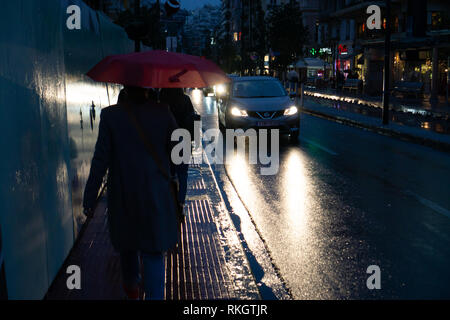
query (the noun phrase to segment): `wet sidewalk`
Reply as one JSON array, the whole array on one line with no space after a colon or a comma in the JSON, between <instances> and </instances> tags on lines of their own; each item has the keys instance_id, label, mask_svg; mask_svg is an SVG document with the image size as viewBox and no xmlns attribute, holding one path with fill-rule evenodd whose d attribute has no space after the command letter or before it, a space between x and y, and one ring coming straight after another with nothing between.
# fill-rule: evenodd
<instances>
[{"instance_id":1,"label":"wet sidewalk","mask_svg":"<svg viewBox=\"0 0 450 320\"><path fill-rule=\"evenodd\" d=\"M183 226L178 247L167 254L166 285L165 300L230 299L259 299L260 295L245 254L223 204L212 176L212 172L207 164L192 164L189 169L188 193L185 209L188 216ZM94 215L81 238L77 242L45 297L50 300L120 300L126 297L122 289L119 256L114 250L109 239L106 202L103 197ZM78 265L81 271L81 289L68 290L66 283L69 276L65 271L69 265Z\"/></svg>"},{"instance_id":2,"label":"wet sidewalk","mask_svg":"<svg viewBox=\"0 0 450 320\"><path fill-rule=\"evenodd\" d=\"M423 100L419 101L415 104L406 99L402 100L391 98L389 117L389 121L407 128L419 129L417 132L423 131L428 136L427 132L443 135L450 135L450 107L441 101L442 103L433 106L427 105ZM305 102L310 101L316 104L319 104L327 108L326 113L336 113L348 118L348 115L353 118L362 116L371 118L375 120L381 119L383 110L381 101L375 100L380 98L372 97L370 101L357 95L344 92L336 93L332 93L330 90L326 91L321 91L305 89L304 93L305 97Z\"/></svg>"},{"instance_id":3,"label":"wet sidewalk","mask_svg":"<svg viewBox=\"0 0 450 320\"><path fill-rule=\"evenodd\" d=\"M416 113L424 115L428 114L435 116L450 116L450 101L447 101L445 96L439 95L437 100L431 100L429 96L420 98L408 97L403 97L400 95L391 94L390 99L390 107L392 110L412 113ZM317 89L309 87L305 87L305 94L312 97L339 101L349 102L378 108L382 108L382 95L376 96L370 96L349 91L350 90L338 91L335 89Z\"/></svg>"},{"instance_id":4,"label":"wet sidewalk","mask_svg":"<svg viewBox=\"0 0 450 320\"><path fill-rule=\"evenodd\" d=\"M377 117L370 116L363 112L359 113L340 107L332 107L319 100L305 97L303 106L301 108L302 113L308 114L347 125L369 130L380 134L423 145L431 147L441 151L450 152L450 135L436 132L432 130L426 130L423 128L410 125L404 125L391 119L390 123L386 125L382 124L381 116Z\"/></svg>"}]
</instances>

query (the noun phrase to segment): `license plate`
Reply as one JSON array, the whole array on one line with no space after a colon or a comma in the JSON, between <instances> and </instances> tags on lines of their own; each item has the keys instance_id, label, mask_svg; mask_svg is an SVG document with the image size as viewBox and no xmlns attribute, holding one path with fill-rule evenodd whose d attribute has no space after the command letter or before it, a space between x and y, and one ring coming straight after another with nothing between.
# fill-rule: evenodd
<instances>
[{"instance_id":1,"label":"license plate","mask_svg":"<svg viewBox=\"0 0 450 320\"><path fill-rule=\"evenodd\" d=\"M275 121L258 121L257 124L258 127L265 127L276 126L277 122Z\"/></svg>"}]
</instances>

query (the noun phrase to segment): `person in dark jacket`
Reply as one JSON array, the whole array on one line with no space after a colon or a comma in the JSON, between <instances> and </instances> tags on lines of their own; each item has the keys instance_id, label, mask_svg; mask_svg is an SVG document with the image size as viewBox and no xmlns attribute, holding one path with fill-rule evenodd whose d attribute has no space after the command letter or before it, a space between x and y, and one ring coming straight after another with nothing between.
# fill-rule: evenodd
<instances>
[{"instance_id":1,"label":"person in dark jacket","mask_svg":"<svg viewBox=\"0 0 450 320\"><path fill-rule=\"evenodd\" d=\"M88 180L85 188L83 204L87 216L91 217L104 176L108 172L107 183L108 222L111 240L114 247L120 254L124 288L129 298L134 299L139 298L140 272L140 258L144 262L144 285L146 299L164 299L165 260L164 253L176 245L178 237L178 225L174 202L171 194L169 182L160 171L154 159L147 150L126 108L135 114L142 130L153 144L155 151L165 168L169 170L172 144L171 135L177 124L168 106L149 99L147 89L132 87L126 87L120 94L120 103L103 109L100 116L99 132Z\"/></svg>"},{"instance_id":2,"label":"person in dark jacket","mask_svg":"<svg viewBox=\"0 0 450 320\"><path fill-rule=\"evenodd\" d=\"M339 91L342 91L343 86L345 82L345 76L343 72L339 70L337 73L336 77L337 87L336 89Z\"/></svg>"},{"instance_id":3,"label":"person in dark jacket","mask_svg":"<svg viewBox=\"0 0 450 320\"><path fill-rule=\"evenodd\" d=\"M185 95L182 88L165 88L161 89L159 97L161 102L168 104L176 120L178 127L188 130L191 136L191 142L194 138L194 117L195 111L189 96ZM179 183L179 194L178 200L182 206L184 204L187 191L187 184L189 163L182 163L175 166L175 170Z\"/></svg>"}]
</instances>

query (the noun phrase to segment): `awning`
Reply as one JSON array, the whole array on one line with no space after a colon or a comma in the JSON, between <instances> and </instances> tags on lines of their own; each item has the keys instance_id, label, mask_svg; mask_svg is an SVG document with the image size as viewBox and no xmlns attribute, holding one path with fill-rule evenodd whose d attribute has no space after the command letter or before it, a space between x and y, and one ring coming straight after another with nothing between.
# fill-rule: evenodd
<instances>
[{"instance_id":1,"label":"awning","mask_svg":"<svg viewBox=\"0 0 450 320\"><path fill-rule=\"evenodd\" d=\"M305 59L300 59L295 65L296 68L305 68L309 67L316 68L329 68L331 67L330 64L320 59L316 58L303 58Z\"/></svg>"},{"instance_id":2,"label":"awning","mask_svg":"<svg viewBox=\"0 0 450 320\"><path fill-rule=\"evenodd\" d=\"M296 68L306 68L307 66L306 62L302 59L298 61L295 65Z\"/></svg>"}]
</instances>

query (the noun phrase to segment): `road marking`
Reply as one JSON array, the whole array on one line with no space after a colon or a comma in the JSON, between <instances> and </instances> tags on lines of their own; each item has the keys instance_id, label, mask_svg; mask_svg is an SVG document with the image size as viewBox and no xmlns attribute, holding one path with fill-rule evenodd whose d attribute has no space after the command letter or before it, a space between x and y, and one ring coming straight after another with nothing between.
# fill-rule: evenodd
<instances>
[{"instance_id":1,"label":"road marking","mask_svg":"<svg viewBox=\"0 0 450 320\"><path fill-rule=\"evenodd\" d=\"M315 142L305 138L301 138L301 140L303 140L307 142L307 143L312 145L330 154L334 156L336 156L339 154L335 152Z\"/></svg>"},{"instance_id":2,"label":"road marking","mask_svg":"<svg viewBox=\"0 0 450 320\"><path fill-rule=\"evenodd\" d=\"M419 195L411 191L408 190L404 193L411 196L415 198L422 204L437 212L450 218L450 211L437 204L432 201L422 197Z\"/></svg>"}]
</instances>

